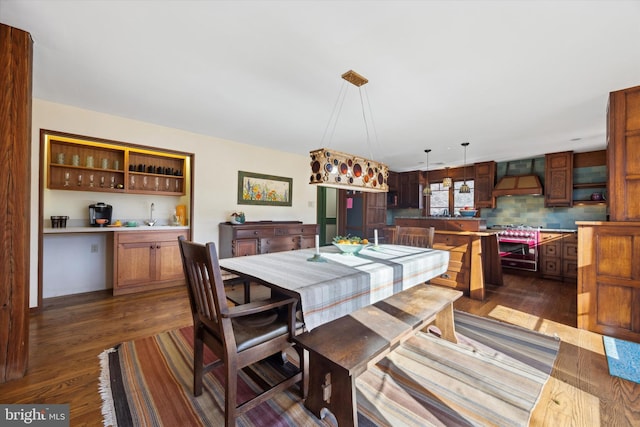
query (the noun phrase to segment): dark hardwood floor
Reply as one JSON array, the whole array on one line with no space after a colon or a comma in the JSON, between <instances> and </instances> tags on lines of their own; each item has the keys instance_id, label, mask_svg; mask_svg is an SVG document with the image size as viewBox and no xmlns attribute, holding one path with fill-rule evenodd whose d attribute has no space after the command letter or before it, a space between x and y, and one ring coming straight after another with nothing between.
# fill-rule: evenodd
<instances>
[{"instance_id":1,"label":"dark hardwood floor","mask_svg":"<svg viewBox=\"0 0 640 427\"><path fill-rule=\"evenodd\" d=\"M119 343L190 324L191 318L186 292L182 287L158 291L114 297L107 291L46 300L42 311L31 316L29 369L25 378L0 385L0 403L70 403L72 426L102 426L101 401L98 391L99 364L98 356L102 351ZM531 426L640 426L640 385L609 376L601 336L590 332L576 329L576 285L545 280L530 276L505 274L505 286L488 288L486 301L474 301L464 297L455 304L457 309L534 329L546 334L557 334L562 340L557 362L551 377L545 388L531 421Z\"/></svg>"}]
</instances>

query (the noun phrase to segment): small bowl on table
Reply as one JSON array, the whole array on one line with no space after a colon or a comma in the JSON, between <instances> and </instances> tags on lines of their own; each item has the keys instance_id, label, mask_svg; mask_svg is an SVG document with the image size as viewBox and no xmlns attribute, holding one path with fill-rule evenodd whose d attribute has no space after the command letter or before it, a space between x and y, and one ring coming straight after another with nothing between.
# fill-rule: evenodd
<instances>
[{"instance_id":1,"label":"small bowl on table","mask_svg":"<svg viewBox=\"0 0 640 427\"><path fill-rule=\"evenodd\" d=\"M461 209L459 212L462 217L474 217L478 211L475 209Z\"/></svg>"},{"instance_id":2,"label":"small bowl on table","mask_svg":"<svg viewBox=\"0 0 640 427\"><path fill-rule=\"evenodd\" d=\"M358 254L361 250L367 246L367 244L355 244L333 243L333 245L337 247L341 252L342 254L347 255L353 255Z\"/></svg>"}]
</instances>

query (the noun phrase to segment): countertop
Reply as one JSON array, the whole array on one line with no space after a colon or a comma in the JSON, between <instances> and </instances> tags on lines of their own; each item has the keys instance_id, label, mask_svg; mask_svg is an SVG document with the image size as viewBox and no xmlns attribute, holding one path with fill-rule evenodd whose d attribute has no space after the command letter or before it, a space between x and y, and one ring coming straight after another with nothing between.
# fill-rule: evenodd
<instances>
[{"instance_id":1,"label":"countertop","mask_svg":"<svg viewBox=\"0 0 640 427\"><path fill-rule=\"evenodd\" d=\"M47 227L43 229L43 234L59 234L82 233L118 232L141 231L160 231L183 230L187 230L191 228L188 226L170 226L166 225L148 226L143 224L135 227L122 226L118 227L107 227L75 226L63 228L55 228Z\"/></svg>"}]
</instances>

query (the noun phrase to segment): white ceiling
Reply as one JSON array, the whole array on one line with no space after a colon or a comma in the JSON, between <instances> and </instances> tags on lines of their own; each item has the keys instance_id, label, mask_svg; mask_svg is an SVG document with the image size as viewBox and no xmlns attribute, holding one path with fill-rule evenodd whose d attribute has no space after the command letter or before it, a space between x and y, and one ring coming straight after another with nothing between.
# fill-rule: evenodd
<instances>
[{"instance_id":1,"label":"white ceiling","mask_svg":"<svg viewBox=\"0 0 640 427\"><path fill-rule=\"evenodd\" d=\"M640 1L261 1L124 1L0 0L0 22L31 32L34 42L34 97L42 99L254 145L303 154L324 146L381 160L397 171L426 168L424 149L431 148L430 167L460 166L463 159L462 142L469 141L467 162L520 159L564 150L585 151L605 148L605 117L608 92L640 84ZM358 89L339 78L349 68L370 79L363 89L365 113L369 114L365 128ZM346 97L334 131L329 121L342 89Z\"/></svg>"}]
</instances>

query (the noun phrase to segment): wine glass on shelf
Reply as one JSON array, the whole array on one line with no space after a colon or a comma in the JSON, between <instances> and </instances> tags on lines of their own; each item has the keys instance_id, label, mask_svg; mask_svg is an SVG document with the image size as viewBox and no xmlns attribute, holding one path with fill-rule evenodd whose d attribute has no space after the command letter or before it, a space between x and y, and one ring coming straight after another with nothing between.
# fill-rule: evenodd
<instances>
[{"instance_id":1,"label":"wine glass on shelf","mask_svg":"<svg viewBox=\"0 0 640 427\"><path fill-rule=\"evenodd\" d=\"M154 182L154 190L157 191L159 190L159 177L155 177Z\"/></svg>"},{"instance_id":2,"label":"wine glass on shelf","mask_svg":"<svg viewBox=\"0 0 640 427\"><path fill-rule=\"evenodd\" d=\"M104 188L105 182L105 178L106 177L102 176L100 178L100 187Z\"/></svg>"},{"instance_id":3,"label":"wine glass on shelf","mask_svg":"<svg viewBox=\"0 0 640 427\"><path fill-rule=\"evenodd\" d=\"M64 175L64 187L68 187L69 186L70 174L69 172L65 172Z\"/></svg>"},{"instance_id":4,"label":"wine glass on shelf","mask_svg":"<svg viewBox=\"0 0 640 427\"><path fill-rule=\"evenodd\" d=\"M110 188L114 188L115 186L115 177L113 174L110 178Z\"/></svg>"},{"instance_id":5,"label":"wine glass on shelf","mask_svg":"<svg viewBox=\"0 0 640 427\"><path fill-rule=\"evenodd\" d=\"M146 189L148 184L148 178L149 177L145 176L143 178L143 189Z\"/></svg>"},{"instance_id":6,"label":"wine glass on shelf","mask_svg":"<svg viewBox=\"0 0 640 427\"><path fill-rule=\"evenodd\" d=\"M78 186L82 186L82 181L83 179L82 174L78 174L77 179L77 184Z\"/></svg>"},{"instance_id":7,"label":"wine glass on shelf","mask_svg":"<svg viewBox=\"0 0 640 427\"><path fill-rule=\"evenodd\" d=\"M134 175L131 175L130 178L130 189L135 189L135 184L136 180Z\"/></svg>"},{"instance_id":8,"label":"wine glass on shelf","mask_svg":"<svg viewBox=\"0 0 640 427\"><path fill-rule=\"evenodd\" d=\"M89 187L94 187L94 175L92 174L90 174L89 179Z\"/></svg>"},{"instance_id":9,"label":"wine glass on shelf","mask_svg":"<svg viewBox=\"0 0 640 427\"><path fill-rule=\"evenodd\" d=\"M171 179L167 178L165 180L165 190L168 191L169 191L170 187L170 180Z\"/></svg>"}]
</instances>

